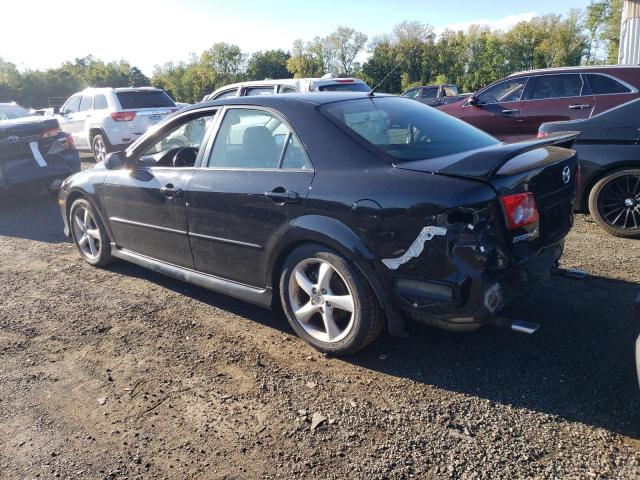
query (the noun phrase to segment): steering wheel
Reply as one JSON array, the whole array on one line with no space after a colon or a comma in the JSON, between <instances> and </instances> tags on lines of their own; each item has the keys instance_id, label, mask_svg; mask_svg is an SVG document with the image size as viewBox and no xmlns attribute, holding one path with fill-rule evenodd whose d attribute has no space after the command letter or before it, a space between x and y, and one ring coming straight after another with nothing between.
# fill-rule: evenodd
<instances>
[{"instance_id":1,"label":"steering wheel","mask_svg":"<svg viewBox=\"0 0 640 480\"><path fill-rule=\"evenodd\" d=\"M194 165L197 158L196 150L192 147L183 147L178 150L174 155L172 161L172 167L190 167Z\"/></svg>"}]
</instances>

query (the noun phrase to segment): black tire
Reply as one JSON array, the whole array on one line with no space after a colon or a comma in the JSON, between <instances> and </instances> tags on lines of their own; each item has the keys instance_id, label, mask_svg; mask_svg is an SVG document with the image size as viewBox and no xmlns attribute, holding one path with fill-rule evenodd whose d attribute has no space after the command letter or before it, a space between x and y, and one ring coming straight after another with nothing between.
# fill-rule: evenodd
<instances>
[{"instance_id":1,"label":"black tire","mask_svg":"<svg viewBox=\"0 0 640 480\"><path fill-rule=\"evenodd\" d=\"M105 160L107 154L111 152L111 146L109 142L103 134L99 133L94 136L91 143L92 152L97 163L102 162Z\"/></svg>"},{"instance_id":2,"label":"black tire","mask_svg":"<svg viewBox=\"0 0 640 480\"><path fill-rule=\"evenodd\" d=\"M640 169L622 169L610 173L601 179L594 185L589 194L589 212L596 223L604 230L614 236L626 238L640 238Z\"/></svg>"},{"instance_id":3,"label":"black tire","mask_svg":"<svg viewBox=\"0 0 640 480\"><path fill-rule=\"evenodd\" d=\"M282 306L289 323L294 330L302 339L321 352L337 356L350 355L362 349L375 340L380 334L384 326L384 320L375 295L370 285L359 269L338 253L322 245L308 244L297 248L291 252L285 262L281 273L279 289ZM320 340L309 333L302 326L294 313L292 305L292 298L290 292L290 280L296 269L302 262L317 262L328 263L334 271L331 278L346 288L352 299L353 312L349 317L349 328L345 328L345 337L338 340L329 342ZM337 296L345 294L334 290L333 295ZM323 306L332 308L331 304L327 301ZM340 312L339 307L333 306L334 310ZM312 297L308 296L310 303Z\"/></svg>"},{"instance_id":4,"label":"black tire","mask_svg":"<svg viewBox=\"0 0 640 480\"><path fill-rule=\"evenodd\" d=\"M80 198L74 201L69 212L69 226L72 240L76 247L81 257L92 266L103 267L111 263L113 260L111 253L111 243L107 232L92 204L85 199ZM97 244L97 254L94 256L87 252L88 247L86 248L82 246L80 235L82 235L81 227L76 222L76 216L83 217L83 211L88 211L90 215L91 230L97 230L97 238L92 237L94 248Z\"/></svg>"}]
</instances>

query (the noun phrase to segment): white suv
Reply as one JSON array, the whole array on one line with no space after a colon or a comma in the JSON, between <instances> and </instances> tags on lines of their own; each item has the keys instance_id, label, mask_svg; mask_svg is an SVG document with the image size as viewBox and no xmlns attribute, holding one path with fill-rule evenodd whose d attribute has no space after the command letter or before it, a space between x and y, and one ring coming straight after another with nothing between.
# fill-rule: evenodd
<instances>
[{"instance_id":1,"label":"white suv","mask_svg":"<svg viewBox=\"0 0 640 480\"><path fill-rule=\"evenodd\" d=\"M266 95L280 93L305 93L309 92L348 91L367 92L371 90L369 86L362 80L355 78L334 78L330 75L326 75L321 78L308 78L286 79L241 82L227 85L216 90L212 93L204 97L203 101L215 100L232 97L259 95Z\"/></svg>"},{"instance_id":2,"label":"white suv","mask_svg":"<svg viewBox=\"0 0 640 480\"><path fill-rule=\"evenodd\" d=\"M130 88L89 88L70 97L56 113L61 129L72 135L77 149L84 151L92 151L97 161L103 161L109 152L123 150L146 131L151 126L159 122L168 115L178 109L175 103L163 90L148 87Z\"/></svg>"}]
</instances>

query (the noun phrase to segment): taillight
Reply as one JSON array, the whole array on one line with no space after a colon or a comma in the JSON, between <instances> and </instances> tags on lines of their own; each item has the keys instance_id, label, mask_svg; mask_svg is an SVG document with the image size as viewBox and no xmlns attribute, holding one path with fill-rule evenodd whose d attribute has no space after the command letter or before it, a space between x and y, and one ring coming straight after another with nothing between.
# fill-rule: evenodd
<instances>
[{"instance_id":1,"label":"taillight","mask_svg":"<svg viewBox=\"0 0 640 480\"><path fill-rule=\"evenodd\" d=\"M57 135L60 131L60 129L58 128L49 128L44 131L42 135L44 139L45 138L49 138Z\"/></svg>"},{"instance_id":2,"label":"taillight","mask_svg":"<svg viewBox=\"0 0 640 480\"><path fill-rule=\"evenodd\" d=\"M545 138L549 136L549 133L541 131L539 131L537 135L538 140L539 139L541 139Z\"/></svg>"},{"instance_id":3,"label":"taillight","mask_svg":"<svg viewBox=\"0 0 640 480\"><path fill-rule=\"evenodd\" d=\"M66 137L69 147L75 147L75 143L73 137L70 133L66 133Z\"/></svg>"},{"instance_id":4,"label":"taillight","mask_svg":"<svg viewBox=\"0 0 640 480\"><path fill-rule=\"evenodd\" d=\"M507 225L509 229L514 229L536 222L539 216L533 192L526 192L517 194L504 195L500 197L504 210L507 221Z\"/></svg>"},{"instance_id":5,"label":"taillight","mask_svg":"<svg viewBox=\"0 0 640 480\"><path fill-rule=\"evenodd\" d=\"M134 111L129 111L127 112L113 112L112 111L111 116L113 120L118 122L120 121L124 121L128 122L133 120L136 116L136 112Z\"/></svg>"}]
</instances>

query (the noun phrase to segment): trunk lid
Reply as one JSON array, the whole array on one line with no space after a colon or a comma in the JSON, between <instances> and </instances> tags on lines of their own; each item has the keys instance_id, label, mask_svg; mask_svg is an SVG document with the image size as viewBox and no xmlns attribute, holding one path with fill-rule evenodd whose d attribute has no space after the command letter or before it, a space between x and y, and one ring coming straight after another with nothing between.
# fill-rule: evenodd
<instances>
[{"instance_id":1,"label":"trunk lid","mask_svg":"<svg viewBox=\"0 0 640 480\"><path fill-rule=\"evenodd\" d=\"M47 152L50 147L59 128L58 120L54 118L28 117L12 120L0 121L0 160L7 159L12 159L22 157L32 157L32 153L30 143L37 142L41 152Z\"/></svg>"},{"instance_id":2,"label":"trunk lid","mask_svg":"<svg viewBox=\"0 0 640 480\"><path fill-rule=\"evenodd\" d=\"M452 155L431 160L414 161L397 164L397 168L465 178L490 184L499 196L529 192L534 194L539 216L539 221L514 229L507 229L502 203L498 202L500 230L503 234L505 246L510 245L523 256L560 240L567 234L573 223L572 204L576 189L575 181L578 168L578 161L575 152L564 147L570 147L578 133L569 133L513 144L501 144L474 151Z\"/></svg>"}]
</instances>

